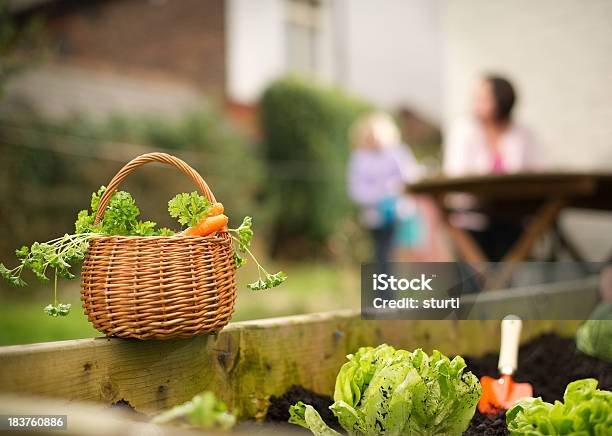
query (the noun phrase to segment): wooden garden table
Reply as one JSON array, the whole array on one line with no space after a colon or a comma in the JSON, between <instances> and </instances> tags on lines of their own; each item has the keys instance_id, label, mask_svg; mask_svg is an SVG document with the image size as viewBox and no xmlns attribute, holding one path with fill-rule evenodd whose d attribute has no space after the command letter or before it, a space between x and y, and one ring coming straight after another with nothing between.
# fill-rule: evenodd
<instances>
[{"instance_id":1,"label":"wooden garden table","mask_svg":"<svg viewBox=\"0 0 612 436\"><path fill-rule=\"evenodd\" d=\"M442 177L425 180L408 186L408 192L415 194L424 194L430 196L440 211L451 238L461 258L466 261L475 263L488 261L481 249L468 232L460 228L452 226L449 219L450 211L444 203L448 194L467 193L477 199L479 207L483 212L492 216L501 215L519 222L529 218L528 222L522 234L513 246L505 255L501 261L509 263L509 270L495 280L492 287L502 286L511 272L511 265L527 259L536 241L548 231L553 231L559 244L566 249L572 258L577 261L584 261L583 256L561 229L558 220L561 211L566 208L582 208L612 211L612 173L545 172L547 173L523 173L503 175L490 175L453 178Z\"/></svg>"}]
</instances>

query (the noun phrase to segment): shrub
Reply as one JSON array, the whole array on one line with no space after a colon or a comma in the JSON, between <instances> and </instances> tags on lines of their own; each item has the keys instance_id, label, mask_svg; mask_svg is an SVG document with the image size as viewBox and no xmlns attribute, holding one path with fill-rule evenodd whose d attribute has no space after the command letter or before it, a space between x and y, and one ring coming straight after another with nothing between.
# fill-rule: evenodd
<instances>
[{"instance_id":1,"label":"shrub","mask_svg":"<svg viewBox=\"0 0 612 436\"><path fill-rule=\"evenodd\" d=\"M336 89L321 86L295 78L285 78L271 84L261 98L261 110L264 156L267 161L268 168L265 184L271 210L272 244L273 253L277 253L284 242L292 242L290 246L294 254L303 254L304 249L310 253L322 247L337 230L339 225L351 214L351 206L346 192L345 173L349 154L348 129L354 120L369 109L369 105Z\"/></svg>"}]
</instances>

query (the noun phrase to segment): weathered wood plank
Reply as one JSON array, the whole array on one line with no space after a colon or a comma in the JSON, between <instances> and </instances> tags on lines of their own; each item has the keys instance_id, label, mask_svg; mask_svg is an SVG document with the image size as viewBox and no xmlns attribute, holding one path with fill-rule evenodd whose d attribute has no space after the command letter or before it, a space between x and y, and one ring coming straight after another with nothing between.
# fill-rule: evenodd
<instances>
[{"instance_id":1,"label":"weathered wood plank","mask_svg":"<svg viewBox=\"0 0 612 436\"><path fill-rule=\"evenodd\" d=\"M330 313L306 315L230 324L220 334L173 341L144 341L100 338L20 346L0 347L0 389L8 392L59 397L71 400L111 403L124 399L139 411L150 413L184 402L203 390L212 390L243 416L256 417L266 412L268 395L281 393L292 384L298 383L322 393L331 393L338 368L345 361L345 355L356 350L359 346L376 345L384 342L407 349L421 347L430 352L434 347L449 355L460 354L482 355L499 347L499 321L363 321L357 312L342 311ZM546 331L555 331L561 334L573 334L579 323L574 321L526 321L524 327L523 341Z\"/></svg>"}]
</instances>

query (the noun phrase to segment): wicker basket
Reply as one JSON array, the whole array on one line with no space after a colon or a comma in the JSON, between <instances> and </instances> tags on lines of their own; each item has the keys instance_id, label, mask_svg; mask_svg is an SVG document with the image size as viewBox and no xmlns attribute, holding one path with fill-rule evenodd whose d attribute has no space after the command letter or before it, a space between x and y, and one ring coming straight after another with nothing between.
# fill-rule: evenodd
<instances>
[{"instance_id":1,"label":"wicker basket","mask_svg":"<svg viewBox=\"0 0 612 436\"><path fill-rule=\"evenodd\" d=\"M97 237L92 239L82 269L82 284L81 297L86 315L95 328L108 336L144 339L165 339L217 332L228 323L232 315L236 296L235 268L234 253L231 238L227 232L220 232L215 236L200 237L178 236L152 236L148 237L126 236ZM193 180L202 194L214 203L214 196L205 182L196 171L180 159L164 153L150 153L139 156L124 166L110 182L100 201L95 223L101 220L111 197L125 177L141 165L152 162L166 163L179 169Z\"/></svg>"}]
</instances>

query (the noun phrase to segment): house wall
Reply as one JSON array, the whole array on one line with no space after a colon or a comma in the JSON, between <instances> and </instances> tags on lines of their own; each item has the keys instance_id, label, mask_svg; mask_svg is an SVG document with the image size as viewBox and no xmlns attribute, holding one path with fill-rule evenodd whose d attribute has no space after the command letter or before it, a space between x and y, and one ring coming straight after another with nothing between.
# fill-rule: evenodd
<instances>
[{"instance_id":1,"label":"house wall","mask_svg":"<svg viewBox=\"0 0 612 436\"><path fill-rule=\"evenodd\" d=\"M470 89L478 75L485 71L496 71L508 76L515 82L520 93L518 117L532 128L542 144L544 156L551 166L578 169L599 169L612 170L612 40L612 2L605 0L535 0L471 0L461 1L447 0L445 9L446 53L444 68L445 102L445 121L448 123L464 115L469 106Z\"/></svg>"},{"instance_id":2,"label":"house wall","mask_svg":"<svg viewBox=\"0 0 612 436\"><path fill-rule=\"evenodd\" d=\"M284 22L285 12L283 0L227 0L226 26L227 30L227 92L230 99L242 103L254 103L259 97L267 83L282 74L285 70L284 47Z\"/></svg>"},{"instance_id":3,"label":"house wall","mask_svg":"<svg viewBox=\"0 0 612 436\"><path fill-rule=\"evenodd\" d=\"M346 79L349 88L379 104L392 108L404 106L434 121L440 121L442 92L440 72L442 57L441 1L436 0L351 0L347 2L348 25L347 50L348 70Z\"/></svg>"},{"instance_id":4,"label":"house wall","mask_svg":"<svg viewBox=\"0 0 612 436\"><path fill-rule=\"evenodd\" d=\"M49 16L49 31L52 43L57 49L59 62L93 63L96 68L106 68L122 72L159 73L193 82L211 93L222 95L225 83L225 0L171 0L161 1L139 0L107 0L83 2L52 2L44 10Z\"/></svg>"},{"instance_id":5,"label":"house wall","mask_svg":"<svg viewBox=\"0 0 612 436\"><path fill-rule=\"evenodd\" d=\"M289 73L287 53L287 0L227 0L226 26L227 30L227 89L229 97L236 102L251 104L257 101L268 84L275 79ZM316 45L316 78L327 81L335 82L337 78L338 58L336 17L337 5L345 0L321 0L320 25L318 31Z\"/></svg>"},{"instance_id":6,"label":"house wall","mask_svg":"<svg viewBox=\"0 0 612 436\"><path fill-rule=\"evenodd\" d=\"M117 113L134 115L148 113L178 116L187 111L204 106L211 101L223 101L225 96L225 35L225 0L93 0L86 2L64 1L47 2L32 10L25 9L21 14L44 15L51 54L39 67L29 69L8 83L4 97L0 103L0 116L21 108L33 108L42 115L57 118L83 113L100 118Z\"/></svg>"},{"instance_id":7,"label":"house wall","mask_svg":"<svg viewBox=\"0 0 612 436\"><path fill-rule=\"evenodd\" d=\"M393 108L404 106L420 112L429 118L438 121L441 112L440 67L441 46L439 14L440 0L381 0L374 2L367 0L322 0L320 28L317 49L317 65L315 77L334 83L385 107ZM227 0L228 60L228 95L234 100L245 103L254 103L270 81L288 72L286 57L286 0Z\"/></svg>"},{"instance_id":8,"label":"house wall","mask_svg":"<svg viewBox=\"0 0 612 436\"><path fill-rule=\"evenodd\" d=\"M27 70L15 78L9 81L0 100L0 118L8 117L20 110L33 110L38 114L55 120L82 114L95 119L104 119L111 115L135 116L153 114L178 118L186 112L201 109L207 105L208 100L198 87L182 81L152 80L144 80L140 77L111 72L80 68L52 63L39 68Z\"/></svg>"}]
</instances>

